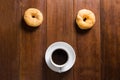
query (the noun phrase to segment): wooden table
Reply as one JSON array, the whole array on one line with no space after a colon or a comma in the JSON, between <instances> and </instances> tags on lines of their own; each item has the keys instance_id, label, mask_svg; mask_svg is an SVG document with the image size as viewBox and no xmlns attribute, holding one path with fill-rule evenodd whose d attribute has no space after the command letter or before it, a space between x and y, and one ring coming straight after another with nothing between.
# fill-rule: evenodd
<instances>
[{"instance_id":1,"label":"wooden table","mask_svg":"<svg viewBox=\"0 0 120 80\"><path fill-rule=\"evenodd\" d=\"M0 80L120 80L120 0L0 0ZM74 66L72 69L65 73L59 74L52 71L48 68L46 64L44 59L45 53L46 50L49 45L57 41L64 41L72 45L75 50L77 58ZM92 10L95 13L96 17L96 22L93 28L89 30L80 30L76 24L75 21L76 16L78 11L84 8ZM24 11L28 8L29 8L32 7L38 8L42 12L44 17L44 21L42 25L41 24L39 28L29 28L25 23L23 19Z\"/></svg>"}]
</instances>

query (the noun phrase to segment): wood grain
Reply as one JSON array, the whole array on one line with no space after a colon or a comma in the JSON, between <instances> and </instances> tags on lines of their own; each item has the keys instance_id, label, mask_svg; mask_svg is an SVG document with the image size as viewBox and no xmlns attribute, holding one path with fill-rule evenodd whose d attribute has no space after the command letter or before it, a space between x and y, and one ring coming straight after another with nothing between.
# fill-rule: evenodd
<instances>
[{"instance_id":1,"label":"wood grain","mask_svg":"<svg viewBox=\"0 0 120 80\"><path fill-rule=\"evenodd\" d=\"M18 12L20 11L18 2L16 0L12 1L12 0L7 1L1 0L0 3L0 80L19 80L19 45L18 47L19 39L18 35L19 29L19 17L20 17Z\"/></svg>"},{"instance_id":2,"label":"wood grain","mask_svg":"<svg viewBox=\"0 0 120 80\"><path fill-rule=\"evenodd\" d=\"M64 41L68 43L74 47L75 48L76 41L75 34L76 36L75 31L75 27L73 25L73 0L47 0L47 47L51 44L55 42L62 41ZM47 77L46 75L47 79L48 80L74 80L73 73L73 69L72 69L69 71L65 73L61 74L55 73L48 69L47 70Z\"/></svg>"},{"instance_id":3,"label":"wood grain","mask_svg":"<svg viewBox=\"0 0 120 80\"><path fill-rule=\"evenodd\" d=\"M44 70L44 66L43 66L45 62L44 61L44 57L46 46L46 0L21 0L22 7L21 8L22 12L21 10L21 30L19 35L20 39L20 80L45 80L45 75L43 75ZM37 28L31 28L25 24L25 23L22 19L23 16L26 9L31 8L31 7L39 9L42 13L44 18L44 20L42 24Z\"/></svg>"},{"instance_id":4,"label":"wood grain","mask_svg":"<svg viewBox=\"0 0 120 80\"><path fill-rule=\"evenodd\" d=\"M77 33L76 43L77 45L77 58L74 70L74 74L75 78L74 80L101 80L101 59L100 59L101 57L100 46L101 48L100 43L100 0L74 0L74 18L76 18L77 12L81 9L88 9L94 12L96 17L96 22L93 28L89 30L84 30L84 31L79 29L77 25L75 25Z\"/></svg>"},{"instance_id":5,"label":"wood grain","mask_svg":"<svg viewBox=\"0 0 120 80\"><path fill-rule=\"evenodd\" d=\"M102 4L101 7L101 42L102 46L101 44L102 48L101 46L102 50L102 80L120 80L120 68L119 70L120 66L120 14L119 16L120 12L120 1L118 0L113 0L115 1L109 0L105 0L107 1L102 0L101 3Z\"/></svg>"}]
</instances>

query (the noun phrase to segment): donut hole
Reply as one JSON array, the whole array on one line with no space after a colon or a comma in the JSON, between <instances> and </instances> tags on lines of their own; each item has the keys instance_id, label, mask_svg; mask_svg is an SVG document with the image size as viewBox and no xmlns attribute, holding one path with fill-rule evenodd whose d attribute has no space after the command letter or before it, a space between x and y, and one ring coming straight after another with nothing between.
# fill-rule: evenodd
<instances>
[{"instance_id":1,"label":"donut hole","mask_svg":"<svg viewBox=\"0 0 120 80\"><path fill-rule=\"evenodd\" d=\"M31 16L32 18L36 18L36 14L34 13L32 13Z\"/></svg>"},{"instance_id":2,"label":"donut hole","mask_svg":"<svg viewBox=\"0 0 120 80\"><path fill-rule=\"evenodd\" d=\"M86 16L84 19L83 17L83 21L86 21L87 20Z\"/></svg>"},{"instance_id":3,"label":"donut hole","mask_svg":"<svg viewBox=\"0 0 120 80\"><path fill-rule=\"evenodd\" d=\"M35 16L32 16L32 18L35 18Z\"/></svg>"},{"instance_id":4,"label":"donut hole","mask_svg":"<svg viewBox=\"0 0 120 80\"><path fill-rule=\"evenodd\" d=\"M35 18L35 15L32 15L32 18Z\"/></svg>"}]
</instances>

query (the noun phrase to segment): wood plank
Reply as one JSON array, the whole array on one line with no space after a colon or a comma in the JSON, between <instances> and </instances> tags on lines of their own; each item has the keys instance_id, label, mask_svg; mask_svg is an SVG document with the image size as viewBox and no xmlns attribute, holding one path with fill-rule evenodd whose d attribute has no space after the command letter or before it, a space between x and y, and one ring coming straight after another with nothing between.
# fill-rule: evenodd
<instances>
[{"instance_id":1,"label":"wood plank","mask_svg":"<svg viewBox=\"0 0 120 80\"><path fill-rule=\"evenodd\" d=\"M75 27L76 25L77 37L76 39L77 43L76 41L77 49L77 59L76 64L74 70L74 75L75 79L73 80L101 80L101 61L100 57L101 59L100 42L100 0L74 0L74 19L76 18L77 12L81 9L88 9L94 12L96 17L96 22L93 28L89 30L80 30L76 24Z\"/></svg>"},{"instance_id":2,"label":"wood plank","mask_svg":"<svg viewBox=\"0 0 120 80\"><path fill-rule=\"evenodd\" d=\"M102 80L120 80L120 68L119 70L120 66L120 0L101 0L101 40L102 48L101 46L102 50L102 62L103 60L102 69Z\"/></svg>"},{"instance_id":3,"label":"wood plank","mask_svg":"<svg viewBox=\"0 0 120 80\"><path fill-rule=\"evenodd\" d=\"M48 46L53 43L59 41L64 41L68 43L74 47L74 48L76 47L75 43L76 45L75 31L75 27L73 25L73 0L47 0L47 46ZM47 76L46 74L47 80L74 80L73 77L73 67L70 71L60 74L56 73L52 71L48 68L46 68Z\"/></svg>"},{"instance_id":4,"label":"wood plank","mask_svg":"<svg viewBox=\"0 0 120 80\"><path fill-rule=\"evenodd\" d=\"M19 80L19 45L18 47L19 39L18 35L19 29L19 15L20 17L19 12L20 14L19 3L16 1L18 0L10 0L4 1L6 0L0 0L0 80Z\"/></svg>"},{"instance_id":5,"label":"wood plank","mask_svg":"<svg viewBox=\"0 0 120 80\"><path fill-rule=\"evenodd\" d=\"M44 57L46 46L46 0L21 0L22 8L21 6L22 12L22 16L24 15L24 11L29 8L33 7L39 9L43 14L44 20L42 24L41 23L40 27L36 28L30 28L26 25L24 21L22 21L21 30L19 37L20 35L20 52L21 50L20 55L20 80L45 80L44 65L45 61L44 63Z\"/></svg>"}]
</instances>

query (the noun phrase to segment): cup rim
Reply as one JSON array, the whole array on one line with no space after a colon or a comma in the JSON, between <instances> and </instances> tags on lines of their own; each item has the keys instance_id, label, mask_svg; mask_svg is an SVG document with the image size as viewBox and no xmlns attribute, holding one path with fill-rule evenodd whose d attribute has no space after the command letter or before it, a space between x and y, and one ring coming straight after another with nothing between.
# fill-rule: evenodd
<instances>
[{"instance_id":1,"label":"cup rim","mask_svg":"<svg viewBox=\"0 0 120 80\"><path fill-rule=\"evenodd\" d=\"M68 51L64 50L66 49L61 48L57 48L53 50L51 56L50 57L50 61L54 66L58 67L62 67L66 65L68 61L69 58ZM66 53L68 57L67 61L63 64L61 65L55 63L52 58L52 55L54 51L58 50L59 49L60 49L66 52Z\"/></svg>"}]
</instances>

